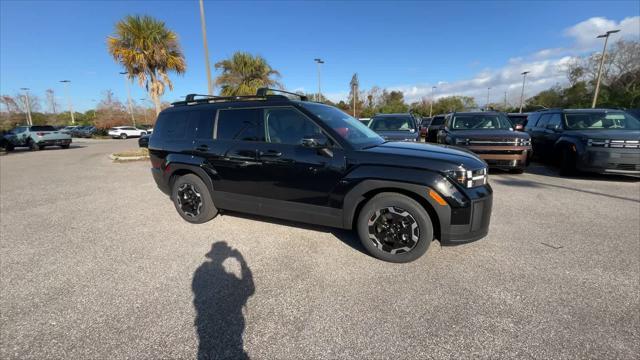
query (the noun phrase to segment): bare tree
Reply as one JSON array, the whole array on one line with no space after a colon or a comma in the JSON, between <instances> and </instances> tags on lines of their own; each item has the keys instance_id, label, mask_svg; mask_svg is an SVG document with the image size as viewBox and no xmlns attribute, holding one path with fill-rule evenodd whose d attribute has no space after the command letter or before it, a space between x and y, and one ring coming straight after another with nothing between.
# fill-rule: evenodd
<instances>
[{"instance_id":1,"label":"bare tree","mask_svg":"<svg viewBox=\"0 0 640 360\"><path fill-rule=\"evenodd\" d=\"M47 89L45 92L47 108L48 111L53 114L57 114L58 104L56 100L54 90L52 89Z\"/></svg>"}]
</instances>

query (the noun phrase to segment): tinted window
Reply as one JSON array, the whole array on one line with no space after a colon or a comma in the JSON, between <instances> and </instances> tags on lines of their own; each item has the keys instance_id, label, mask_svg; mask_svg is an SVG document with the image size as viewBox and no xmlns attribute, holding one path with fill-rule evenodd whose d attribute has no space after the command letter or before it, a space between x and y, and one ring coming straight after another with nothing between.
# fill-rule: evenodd
<instances>
[{"instance_id":1,"label":"tinted window","mask_svg":"<svg viewBox=\"0 0 640 360\"><path fill-rule=\"evenodd\" d=\"M565 116L565 122L568 129L575 130L604 130L608 129L625 130L636 130L640 129L640 121L627 113L621 112L590 112L586 113L567 113Z\"/></svg>"},{"instance_id":2,"label":"tinted window","mask_svg":"<svg viewBox=\"0 0 640 360\"><path fill-rule=\"evenodd\" d=\"M535 113L528 116L526 122L527 128L537 127L536 126L540 115Z\"/></svg>"},{"instance_id":3,"label":"tinted window","mask_svg":"<svg viewBox=\"0 0 640 360\"><path fill-rule=\"evenodd\" d=\"M539 127L544 128L548 122L551 116L551 114L545 114L543 115L542 115L537 123L536 127Z\"/></svg>"},{"instance_id":4,"label":"tinted window","mask_svg":"<svg viewBox=\"0 0 640 360\"><path fill-rule=\"evenodd\" d=\"M192 111L190 115L190 123L192 122L196 128L196 138L201 139L213 139L213 125L215 118L215 111L199 110L201 111Z\"/></svg>"},{"instance_id":5,"label":"tinted window","mask_svg":"<svg viewBox=\"0 0 640 360\"><path fill-rule=\"evenodd\" d=\"M377 131L409 131L415 129L415 123L412 117L400 117L387 116L383 117L373 118L369 126L372 130Z\"/></svg>"},{"instance_id":6,"label":"tinted window","mask_svg":"<svg viewBox=\"0 0 640 360\"><path fill-rule=\"evenodd\" d=\"M216 138L223 140L261 141L264 141L264 125L262 117L263 109L232 109L230 110L219 110L218 117Z\"/></svg>"},{"instance_id":7,"label":"tinted window","mask_svg":"<svg viewBox=\"0 0 640 360\"><path fill-rule=\"evenodd\" d=\"M556 114L558 113L554 114L553 114L549 120L546 126L546 128L550 129L554 129L560 126L561 118L560 114Z\"/></svg>"},{"instance_id":8,"label":"tinted window","mask_svg":"<svg viewBox=\"0 0 640 360\"><path fill-rule=\"evenodd\" d=\"M309 119L297 110L284 108L277 109L266 109L265 118L267 123L268 141L273 143L277 143L297 145L302 144L302 138L321 134L321 129Z\"/></svg>"},{"instance_id":9,"label":"tinted window","mask_svg":"<svg viewBox=\"0 0 640 360\"><path fill-rule=\"evenodd\" d=\"M30 129L30 131L55 131L55 128L52 126L31 126Z\"/></svg>"},{"instance_id":10,"label":"tinted window","mask_svg":"<svg viewBox=\"0 0 640 360\"><path fill-rule=\"evenodd\" d=\"M174 140L182 139L185 137L186 133L188 117L188 112L182 111L181 112L161 113L157 121L154 136L160 136L158 137Z\"/></svg>"},{"instance_id":11,"label":"tinted window","mask_svg":"<svg viewBox=\"0 0 640 360\"><path fill-rule=\"evenodd\" d=\"M443 117L434 117L430 124L431 126L436 125L442 125L444 122L445 118Z\"/></svg>"}]
</instances>

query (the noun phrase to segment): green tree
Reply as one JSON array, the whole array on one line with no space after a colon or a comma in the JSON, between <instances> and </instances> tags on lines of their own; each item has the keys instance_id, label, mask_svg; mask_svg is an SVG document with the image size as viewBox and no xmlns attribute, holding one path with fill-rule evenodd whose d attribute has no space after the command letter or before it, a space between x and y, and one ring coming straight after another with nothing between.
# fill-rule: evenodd
<instances>
[{"instance_id":1,"label":"green tree","mask_svg":"<svg viewBox=\"0 0 640 360\"><path fill-rule=\"evenodd\" d=\"M184 74L186 70L186 62L179 45L177 34L166 27L164 22L155 19L149 16L127 16L115 25L115 33L107 38L108 50L115 60L121 64L127 72L130 80L137 78L140 85L145 87L154 103L157 115L161 110L161 97L164 93L166 87L173 89L172 83L168 75L172 71L178 74Z\"/></svg>"},{"instance_id":2,"label":"green tree","mask_svg":"<svg viewBox=\"0 0 640 360\"><path fill-rule=\"evenodd\" d=\"M379 110L380 113L401 113L408 112L409 107L404 101L404 94L400 91L391 91L383 90L382 95L382 99L381 104Z\"/></svg>"},{"instance_id":3,"label":"green tree","mask_svg":"<svg viewBox=\"0 0 640 360\"><path fill-rule=\"evenodd\" d=\"M280 73L272 68L262 56L254 56L245 52L235 52L231 58L219 62L215 64L215 69L222 69L222 74L215 79L216 85L221 86L220 94L223 96L232 96L255 95L258 88L265 87L273 87L282 88L282 85L273 77L280 77Z\"/></svg>"}]
</instances>

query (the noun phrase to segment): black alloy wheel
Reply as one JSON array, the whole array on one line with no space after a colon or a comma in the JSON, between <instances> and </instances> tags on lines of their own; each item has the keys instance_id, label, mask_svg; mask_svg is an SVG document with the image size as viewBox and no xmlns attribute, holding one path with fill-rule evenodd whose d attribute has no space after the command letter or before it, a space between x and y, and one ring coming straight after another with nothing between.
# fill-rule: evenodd
<instances>
[{"instance_id":1,"label":"black alloy wheel","mask_svg":"<svg viewBox=\"0 0 640 360\"><path fill-rule=\"evenodd\" d=\"M414 217L405 210L397 207L387 207L376 211L368 221L369 233L369 239L374 242L377 248L385 252L392 254L397 254L411 251L416 245L419 239L420 233L418 224Z\"/></svg>"}]
</instances>

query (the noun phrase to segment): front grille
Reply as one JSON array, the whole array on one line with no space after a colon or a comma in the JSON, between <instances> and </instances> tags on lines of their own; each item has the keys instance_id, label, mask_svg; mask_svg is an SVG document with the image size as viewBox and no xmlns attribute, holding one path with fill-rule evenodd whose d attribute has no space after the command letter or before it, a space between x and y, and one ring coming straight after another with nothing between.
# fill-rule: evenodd
<instances>
[{"instance_id":1,"label":"front grille","mask_svg":"<svg viewBox=\"0 0 640 360\"><path fill-rule=\"evenodd\" d=\"M594 147L617 148L636 148L636 149L640 148L640 140L621 140L599 139L588 139L587 143L589 147L590 146Z\"/></svg>"},{"instance_id":2,"label":"front grille","mask_svg":"<svg viewBox=\"0 0 640 360\"><path fill-rule=\"evenodd\" d=\"M512 155L520 155L525 151L523 150L475 150L474 148L474 153L479 154L493 154Z\"/></svg>"},{"instance_id":3,"label":"front grille","mask_svg":"<svg viewBox=\"0 0 640 360\"><path fill-rule=\"evenodd\" d=\"M498 166L513 167L518 166L521 162L518 160L495 160L487 159L489 160L484 160L491 166L495 166L500 167Z\"/></svg>"},{"instance_id":4,"label":"front grille","mask_svg":"<svg viewBox=\"0 0 640 360\"><path fill-rule=\"evenodd\" d=\"M488 146L515 146L519 144L519 142L515 139L496 139L494 140L469 140L468 143L469 145Z\"/></svg>"}]
</instances>

